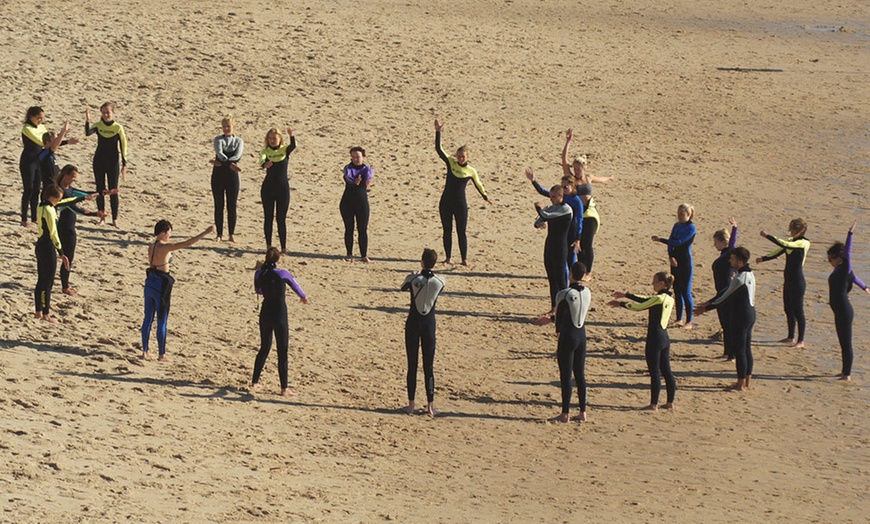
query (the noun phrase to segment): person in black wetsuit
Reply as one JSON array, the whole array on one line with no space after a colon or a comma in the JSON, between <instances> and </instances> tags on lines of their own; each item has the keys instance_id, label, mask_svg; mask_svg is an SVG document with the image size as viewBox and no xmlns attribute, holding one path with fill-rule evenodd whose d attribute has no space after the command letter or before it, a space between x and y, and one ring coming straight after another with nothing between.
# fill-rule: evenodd
<instances>
[{"instance_id":1,"label":"person in black wetsuit","mask_svg":"<svg viewBox=\"0 0 870 524\"><path fill-rule=\"evenodd\" d=\"M556 298L556 310L554 315L540 317L535 325L544 325L555 321L558 339L557 350L557 358L559 367L562 398L562 410L556 421L566 423L570 420L571 379L572 371L577 385L580 413L576 421L586 421L587 389L585 374L585 362L587 350L587 342L585 322L591 301L591 293L589 289L581 285L581 280L586 273L586 269L582 262L576 262L571 267L569 287L560 291Z\"/></svg>"},{"instance_id":2,"label":"person in black wetsuit","mask_svg":"<svg viewBox=\"0 0 870 524\"><path fill-rule=\"evenodd\" d=\"M467 238L466 231L468 215L468 207L466 199L466 188L469 178L479 193L488 204L492 205L492 201L488 197L475 169L468 165L468 149L465 145L457 149L455 157L446 155L441 146L441 132L443 125L436 119L434 124L435 130L435 144L438 155L446 165L447 169L444 189L439 204L439 211L441 219L443 232L443 241L446 257L444 263L450 264L452 253L452 237L453 221L455 220L462 265L469 266L467 258Z\"/></svg>"},{"instance_id":3,"label":"person in black wetsuit","mask_svg":"<svg viewBox=\"0 0 870 524\"><path fill-rule=\"evenodd\" d=\"M56 207L59 213L58 222L58 233L66 255L69 261L70 268L62 266L60 272L63 293L72 296L77 296L77 292L71 288L69 280L72 265L74 261L77 243L77 235L76 228L77 214L105 218L106 214L104 211L91 211L80 208L75 200L80 197L90 201L99 193L86 193L72 186L77 181L78 171L76 166L69 164L63 167L57 177L56 184L63 192L63 201Z\"/></svg>"},{"instance_id":4,"label":"person in black wetsuit","mask_svg":"<svg viewBox=\"0 0 870 524\"><path fill-rule=\"evenodd\" d=\"M289 154L296 149L296 139L292 128L286 127L290 140L289 144L285 144L283 135L277 128L273 128L268 131L259 158L259 164L267 171L261 187L261 198L264 211L264 231L267 247L272 247L272 225L277 213L277 229L282 252L287 253L286 242L286 218L290 201L290 188L288 176Z\"/></svg>"},{"instance_id":5,"label":"person in black wetsuit","mask_svg":"<svg viewBox=\"0 0 870 524\"><path fill-rule=\"evenodd\" d=\"M674 277L664 272L654 274L652 285L655 293L652 297L639 296L623 292L613 292L614 299L629 298L635 302L621 302L617 300L613 300L608 304L615 307L623 307L636 311L649 310L649 316L645 347L645 357L651 379L651 402L647 409L654 411L658 410L662 375L666 383L667 403L661 406L665 409L674 409L674 404L676 389L676 380L670 366L670 341L667 330L670 315L674 307L674 299L671 294L670 289L674 282Z\"/></svg>"},{"instance_id":6,"label":"person in black wetsuit","mask_svg":"<svg viewBox=\"0 0 870 524\"><path fill-rule=\"evenodd\" d=\"M405 325L405 343L408 365L406 379L409 404L401 410L409 415L415 413L416 378L418 366L419 348L422 347L424 377L427 400L427 411L430 416L435 416L434 399L435 390L434 369L434 359L436 347L436 322L435 307L438 297L445 285L444 278L435 275L432 271L437 261L437 254L434 250L426 248L423 252L421 260L421 272L407 275L401 287L401 291L409 291L411 297L409 312Z\"/></svg>"},{"instance_id":7,"label":"person in black wetsuit","mask_svg":"<svg viewBox=\"0 0 870 524\"><path fill-rule=\"evenodd\" d=\"M28 226L28 206L30 210L30 219L33 224L37 224L37 210L40 200L40 185L39 156L43 149L44 144L43 139L46 129L43 123L45 117L43 109L37 106L28 108L21 132L23 148L20 158L19 165L23 186L23 190L21 202L21 226Z\"/></svg>"},{"instance_id":8,"label":"person in black wetsuit","mask_svg":"<svg viewBox=\"0 0 870 524\"><path fill-rule=\"evenodd\" d=\"M223 212L226 204L228 230L230 242L235 242L234 234L237 216L237 204L240 188L239 173L241 169L238 165L244 150L244 143L242 138L234 135L234 121L232 115L226 115L221 122L222 134L214 138L213 143L215 154L214 158L209 161L212 166L211 186L214 200L214 215L217 234L215 241L223 241Z\"/></svg>"},{"instance_id":9,"label":"person in black wetsuit","mask_svg":"<svg viewBox=\"0 0 870 524\"><path fill-rule=\"evenodd\" d=\"M56 178L60 171L56 157L56 151L61 145L74 144L78 143L77 138L64 139L70 128L70 121L66 120L59 134L53 131L46 132L43 136L43 140L44 146L38 157L40 178L43 187L54 184Z\"/></svg>"},{"instance_id":10,"label":"person in black wetsuit","mask_svg":"<svg viewBox=\"0 0 870 524\"><path fill-rule=\"evenodd\" d=\"M737 371L737 383L728 389L736 391L741 391L749 389L754 363L752 352L752 330L756 320L755 301L756 284L754 275L749 265L750 252L741 246L730 250L729 261L732 269L736 272L730 281L728 286L717 294L714 298L696 307L695 314L700 315L711 309L717 309L723 306L730 308L729 328L730 332L728 336L734 352Z\"/></svg>"},{"instance_id":11,"label":"person in black wetsuit","mask_svg":"<svg viewBox=\"0 0 870 524\"><path fill-rule=\"evenodd\" d=\"M90 120L90 107L86 108L85 132L87 137L97 132L98 136L97 148L93 158L93 167L97 191L101 194L97 199L98 210L105 211L105 204L103 194L108 194L108 190L119 189L119 179L125 179L127 170L127 141L124 129L120 124L114 121L114 103L106 102L100 108L101 119L91 127ZM110 201L113 226L118 227L119 201L118 192L110 195Z\"/></svg>"},{"instance_id":12,"label":"person in black wetsuit","mask_svg":"<svg viewBox=\"0 0 870 524\"><path fill-rule=\"evenodd\" d=\"M271 348L273 332L276 338L278 357L278 370L282 396L293 396L297 394L288 388L288 353L289 337L288 314L285 297L288 284L299 297L302 304L308 304L308 298L291 274L286 270L276 268L281 256L280 250L271 246L267 251L263 265L255 274L254 281L256 292L264 297L259 317L261 345L255 360L252 382L252 389L259 389L260 376Z\"/></svg>"},{"instance_id":13,"label":"person in black wetsuit","mask_svg":"<svg viewBox=\"0 0 870 524\"><path fill-rule=\"evenodd\" d=\"M35 317L52 323L59 322L50 315L51 295L54 279L57 269L57 260L60 255L63 266L69 270L69 260L63 252L62 244L58 234L56 206L62 199L63 193L61 189L54 185L49 185L42 190L42 200L37 209L37 222L39 229L39 237L36 244L35 250L38 278L34 291L35 309Z\"/></svg>"},{"instance_id":14,"label":"person in black wetsuit","mask_svg":"<svg viewBox=\"0 0 870 524\"><path fill-rule=\"evenodd\" d=\"M345 228L344 238L346 250L346 260L351 262L353 253L353 235L355 221L358 232L360 255L362 261L367 263L371 260L367 257L368 241L367 227L370 215L370 210L367 193L372 181L373 171L371 167L365 164L366 151L361 147L351 147L350 152L351 162L344 167L342 180L345 184L345 189L342 195L339 208Z\"/></svg>"},{"instance_id":15,"label":"person in black wetsuit","mask_svg":"<svg viewBox=\"0 0 870 524\"><path fill-rule=\"evenodd\" d=\"M853 361L852 332L852 326L854 318L854 310L849 300L848 294L852 289L853 283L866 292L870 294L870 289L854 272L851 265L851 253L852 243L856 222L853 222L849 229L845 244L837 241L827 250L827 257L833 269L828 279L829 287L829 302L834 314L836 331L841 349L842 359L842 371L837 377L842 380L851 380L851 373Z\"/></svg>"},{"instance_id":16,"label":"person in black wetsuit","mask_svg":"<svg viewBox=\"0 0 870 524\"><path fill-rule=\"evenodd\" d=\"M780 239L761 230L760 235L776 244L778 248L767 255L756 259L757 264L774 259L785 253L786 261L784 272L783 297L784 310L787 318L788 334L781 342L800 348L804 347L806 321L803 302L806 289L806 283L803 272L803 268L807 255L810 243L804 236L807 230L807 224L805 220L799 218L791 221L789 225L789 232L791 236L787 239ZM795 339L795 328L797 324L797 339Z\"/></svg>"},{"instance_id":17,"label":"person in black wetsuit","mask_svg":"<svg viewBox=\"0 0 870 524\"><path fill-rule=\"evenodd\" d=\"M731 227L730 235L725 229L717 230L713 236L714 247L720 254L712 264L712 269L715 289L717 294L728 287L733 273L729 260L731 251L736 245L738 231L736 220L732 217L728 220ZM724 306L716 309L723 336L723 357L730 361L734 361L734 353L729 344L729 337L730 307Z\"/></svg>"},{"instance_id":18,"label":"person in black wetsuit","mask_svg":"<svg viewBox=\"0 0 870 524\"><path fill-rule=\"evenodd\" d=\"M574 177L570 175L564 175L561 179L560 184L563 190L563 201L571 207L573 215L573 220L567 236L569 244L567 253L566 266L569 270L577 260L577 255L581 250L581 239L584 216L584 207L581 199L576 195L576 181ZM538 183L532 168L527 168L525 172L526 178L532 183L534 188L541 195L549 197L549 191Z\"/></svg>"},{"instance_id":19,"label":"person in black wetsuit","mask_svg":"<svg viewBox=\"0 0 870 524\"><path fill-rule=\"evenodd\" d=\"M567 278L565 267L569 244L575 239L568 239L568 233L571 229L573 220L573 213L570 206L563 202L563 190L561 185L554 185L550 190L550 197L551 205L544 207L538 202L534 203L539 217L535 222L535 228L547 228L547 234L544 251L544 263L549 285L551 304L551 313L555 311L555 302L556 294L561 290L567 288Z\"/></svg>"}]
</instances>

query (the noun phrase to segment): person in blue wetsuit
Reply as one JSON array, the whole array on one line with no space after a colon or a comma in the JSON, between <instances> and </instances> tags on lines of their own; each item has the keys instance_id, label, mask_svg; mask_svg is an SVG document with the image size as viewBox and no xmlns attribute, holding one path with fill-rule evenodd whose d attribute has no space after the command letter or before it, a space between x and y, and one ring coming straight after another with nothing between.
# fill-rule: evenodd
<instances>
[{"instance_id":1,"label":"person in blue wetsuit","mask_svg":"<svg viewBox=\"0 0 870 524\"><path fill-rule=\"evenodd\" d=\"M123 180L126 176L128 159L127 140L123 126L114 121L115 105L110 102L105 102L100 108L101 119L92 126L90 122L90 108L86 108L85 134L89 136L96 133L98 137L97 147L93 159L93 167L97 191L101 194L97 199L98 210L105 211L105 204L103 194L119 187L119 180ZM110 194L110 202L113 226L118 227L119 201L118 192Z\"/></svg>"},{"instance_id":2,"label":"person in blue wetsuit","mask_svg":"<svg viewBox=\"0 0 870 524\"><path fill-rule=\"evenodd\" d=\"M684 329L692 329L692 318L694 306L692 294L693 260L691 247L696 234L696 228L692 221L694 214L694 207L684 203L677 207L677 222L673 227L670 237L666 238L652 236L653 240L667 245L671 269L671 273L674 277L674 289L676 308L676 322ZM684 309L686 314L686 322L682 323L682 317Z\"/></svg>"},{"instance_id":3,"label":"person in blue wetsuit","mask_svg":"<svg viewBox=\"0 0 870 524\"><path fill-rule=\"evenodd\" d=\"M712 269L715 289L717 293L727 288L733 275L733 271L730 264L730 252L736 245L738 230L736 220L732 217L728 220L731 227L730 233L724 229L716 231L713 236L714 247L720 254L712 264ZM716 309L723 335L723 357L730 361L734 359L733 349L729 346L729 337L730 307L724 306Z\"/></svg>"},{"instance_id":4,"label":"person in blue wetsuit","mask_svg":"<svg viewBox=\"0 0 870 524\"><path fill-rule=\"evenodd\" d=\"M849 229L845 243L836 242L827 250L827 257L833 269L828 279L829 287L829 298L830 306L834 314L835 325L842 356L842 369L838 379L850 381L853 361L852 328L854 317L854 311L848 296L854 284L869 294L870 288L854 273L851 263L851 249L856 222L853 222Z\"/></svg>"},{"instance_id":5,"label":"person in blue wetsuit","mask_svg":"<svg viewBox=\"0 0 870 524\"><path fill-rule=\"evenodd\" d=\"M570 206L563 202L563 190L561 185L554 185L550 190L549 194L551 205L543 207L539 201L534 204L538 215L534 225L541 229L546 227L547 231L544 252L544 263L549 285L549 291L551 302L551 313L555 311L555 302L556 294L561 290L567 288L567 275L565 271L565 263L569 249L568 247L574 239L570 239L568 234L572 227L573 221L573 213Z\"/></svg>"},{"instance_id":6,"label":"person in blue wetsuit","mask_svg":"<svg viewBox=\"0 0 870 524\"><path fill-rule=\"evenodd\" d=\"M57 261L59 256L65 268L69 269L69 261L64 253L57 227L57 217L56 206L62 200L63 194L62 190L55 185L49 185L43 189L41 202L37 209L37 222L39 230L39 237L36 244L35 253L37 260L37 268L38 280L34 290L35 310L35 318L55 323L59 322L51 316L51 292L57 268Z\"/></svg>"},{"instance_id":7,"label":"person in blue wetsuit","mask_svg":"<svg viewBox=\"0 0 870 524\"><path fill-rule=\"evenodd\" d=\"M70 121L66 120L59 134L53 131L46 132L43 136L43 140L44 146L38 157L40 178L43 187L54 184L56 178L60 171L56 157L56 152L59 147L63 145L79 143L76 138L65 139L70 127Z\"/></svg>"},{"instance_id":8,"label":"person in blue wetsuit","mask_svg":"<svg viewBox=\"0 0 870 524\"><path fill-rule=\"evenodd\" d=\"M665 381L667 394L667 401L662 407L666 409L674 409L675 396L677 387L675 378L670 365L670 341L667 330L670 315L674 307L674 299L671 294L670 290L675 281L675 277L664 272L654 274L652 284L655 294L651 296L640 296L625 292L613 292L614 299L628 298L635 302L621 302L617 300L610 301L609 305L616 307L623 307L635 311L649 310L649 315L645 346L645 357L651 381L651 403L646 409L658 411L662 375Z\"/></svg>"},{"instance_id":9,"label":"person in blue wetsuit","mask_svg":"<svg viewBox=\"0 0 870 524\"><path fill-rule=\"evenodd\" d=\"M699 315L711 309L717 309L724 306L730 308L729 327L730 332L728 336L733 350L737 373L737 383L728 389L736 391L743 391L749 389L754 365L754 359L752 353L752 330L756 321L755 298L756 284L754 275L749 264L750 252L741 246L730 250L729 263L735 272L727 287L721 291L712 299L701 304L696 308L695 313Z\"/></svg>"},{"instance_id":10,"label":"person in blue wetsuit","mask_svg":"<svg viewBox=\"0 0 870 524\"><path fill-rule=\"evenodd\" d=\"M235 122L231 115L226 115L221 122L222 134L214 138L213 143L215 154L214 158L209 161L212 166L211 185L214 203L214 216L217 235L215 241L223 241L223 214L226 207L229 242L235 242L235 229L237 217L237 203L240 190L239 174L241 170L238 164L244 152L244 143L241 137L234 135Z\"/></svg>"},{"instance_id":11,"label":"person in blue wetsuit","mask_svg":"<svg viewBox=\"0 0 870 524\"><path fill-rule=\"evenodd\" d=\"M466 199L466 186L470 179L479 193L488 204L493 205L475 169L468 165L469 154L467 146L462 146L456 150L456 156L448 156L441 147L441 132L443 125L436 119L434 124L435 130L435 145L437 153L446 166L445 186L439 204L439 212L442 224L444 250L445 248L445 264L452 264L452 237L453 223L455 219L462 266L469 266L467 255L468 248L466 231L468 216L468 207Z\"/></svg>"},{"instance_id":12,"label":"person in blue wetsuit","mask_svg":"<svg viewBox=\"0 0 870 524\"><path fill-rule=\"evenodd\" d=\"M576 181L573 176L566 175L561 178L560 184L563 191L563 202L567 204L571 207L573 215L573 222L571 228L568 232L568 239L569 247L566 260L566 266L569 270L577 259L577 255L581 250L581 244L580 240L584 221L584 206L582 201L576 193ZM549 191L538 183L532 168L527 168L525 172L526 178L530 181L537 192L543 196L549 197Z\"/></svg>"},{"instance_id":13,"label":"person in blue wetsuit","mask_svg":"<svg viewBox=\"0 0 870 524\"><path fill-rule=\"evenodd\" d=\"M432 270L437 262L437 254L434 250L426 248L423 252L421 259L421 272L407 275L400 290L410 292L410 306L405 325L405 344L408 364L406 380L409 404L401 410L407 414L415 414L415 404L416 382L420 348L422 348L424 378L427 400L427 411L430 416L435 416L434 397L435 393L434 362L436 347L436 323L435 306L438 298L445 285L444 279L434 274Z\"/></svg>"},{"instance_id":14,"label":"person in blue wetsuit","mask_svg":"<svg viewBox=\"0 0 870 524\"><path fill-rule=\"evenodd\" d=\"M569 423L570 403L572 393L571 382L572 371L577 387L580 413L574 420L587 421L587 385L585 375L585 363L587 351L587 341L585 323L591 300L591 291L580 283L587 270L582 262L575 262L571 267L569 287L560 291L556 298L556 310L554 315L540 317L535 325L544 325L555 321L558 339L557 352L562 398L562 411L555 421Z\"/></svg>"},{"instance_id":15,"label":"person in blue wetsuit","mask_svg":"<svg viewBox=\"0 0 870 524\"><path fill-rule=\"evenodd\" d=\"M156 223L154 228L155 242L149 246L148 251L149 262L144 289L144 320L141 328L142 342L142 359L148 359L150 331L155 315L157 316L157 338L159 349L159 361L168 361L166 350L167 325L170 306L171 294L175 280L170 274L170 264L172 252L192 245L215 231L215 226L211 225L199 234L185 241L174 243L169 242L172 231L172 224L167 220L161 220Z\"/></svg>"},{"instance_id":16,"label":"person in blue wetsuit","mask_svg":"<svg viewBox=\"0 0 870 524\"><path fill-rule=\"evenodd\" d=\"M286 242L286 219L290 201L290 188L288 174L289 155L296 149L296 139L293 131L289 126L286 130L290 139L289 144L285 144L283 135L277 128L273 128L268 131L259 158L260 166L267 171L261 187L261 198L264 211L264 232L267 248L272 246L272 232L273 220L277 221L278 234L282 252L287 253Z\"/></svg>"},{"instance_id":17,"label":"person in blue wetsuit","mask_svg":"<svg viewBox=\"0 0 870 524\"><path fill-rule=\"evenodd\" d=\"M368 237L367 230L370 214L370 208L367 194L373 178L373 171L371 167L365 164L366 150L358 146L350 149L351 162L344 166L342 179L345 185L339 208L345 228L344 238L346 250L346 260L351 262L353 253L353 243L354 223L356 223L361 260L367 263L371 260L367 257L368 249Z\"/></svg>"},{"instance_id":18,"label":"person in blue wetsuit","mask_svg":"<svg viewBox=\"0 0 870 524\"><path fill-rule=\"evenodd\" d=\"M76 229L77 215L94 216L103 219L107 214L103 211L91 211L83 209L78 205L79 199L90 200L96 197L99 193L87 193L72 186L76 182L79 173L76 166L67 163L60 171L56 179L56 184L63 192L63 200L58 204L57 209L59 214L58 223L58 232L66 255L69 261L70 267L61 267L60 272L63 293L72 296L77 296L77 292L70 286L70 274L76 251L77 241L77 233Z\"/></svg>"},{"instance_id":19,"label":"person in blue wetsuit","mask_svg":"<svg viewBox=\"0 0 870 524\"><path fill-rule=\"evenodd\" d=\"M276 247L270 247L267 251L263 265L256 272L254 277L255 291L264 297L259 317L261 346L256 357L252 380L252 389L259 389L260 376L271 348L273 332L276 340L278 356L278 371L282 396L293 396L297 395L288 387L288 356L289 336L288 313L286 302L286 287L289 286L300 299L303 304L308 304L308 297L288 271L276 268L282 254Z\"/></svg>"},{"instance_id":20,"label":"person in blue wetsuit","mask_svg":"<svg viewBox=\"0 0 870 524\"><path fill-rule=\"evenodd\" d=\"M800 217L791 221L789 225L790 238L780 239L761 230L760 235L778 246L776 250L756 260L757 265L774 259L786 253L786 262L784 273L783 296L784 309L787 319L788 335L780 342L800 348L804 347L806 320L804 310L804 297L806 290L806 281L804 277L803 268L810 245L809 241L805 237L807 226L807 222ZM797 327L797 339L795 339L795 327Z\"/></svg>"}]
</instances>

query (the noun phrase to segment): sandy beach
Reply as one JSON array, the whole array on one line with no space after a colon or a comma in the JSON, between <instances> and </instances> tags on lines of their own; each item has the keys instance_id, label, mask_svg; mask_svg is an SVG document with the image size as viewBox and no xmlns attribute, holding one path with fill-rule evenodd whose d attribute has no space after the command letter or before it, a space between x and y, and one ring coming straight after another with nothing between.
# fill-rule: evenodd
<instances>
[{"instance_id":1,"label":"sandy beach","mask_svg":"<svg viewBox=\"0 0 870 524\"><path fill-rule=\"evenodd\" d=\"M870 14L864 2L652 2L494 1L274 3L143 0L119 4L49 1L38 4L0 3L3 139L0 226L0 377L0 522L866 522L870 504L868 295L855 290L855 369L851 383L836 381L841 355L828 302L826 249L858 219L853 264L870 283L869 147ZM758 266L753 389L739 394L722 391L736 378L733 364L722 361L715 314L698 316L694 331L669 330L678 389L675 412L647 412L649 384L643 353L646 315L606 307L614 290L649 293L652 274L668 269L666 249L649 238L668 235L682 201L696 206L695 302L713 298L711 235L734 216L753 259L774 249L759 230L785 237L789 219L803 217L808 223L806 349L778 345L787 328L782 308L782 259ZM60 147L57 160L80 167L79 187L91 190L95 137L84 137L84 108L94 114L110 100L129 140L129 172L121 185L119 229L81 216L72 282L80 296L64 296L55 281L52 307L57 326L33 318L36 229L19 225L21 127L28 106L43 106L49 130L69 119L81 144ZM531 323L550 306L542 258L545 233L534 228L536 194L522 172L531 166L544 186L558 182L565 129L578 134L571 151L590 155L589 172L615 179L593 188L601 218L588 323L589 422L554 424L561 402L554 330ZM470 268L440 264L434 269L448 284L438 303L438 345L435 364L439 417L406 416L404 328L409 299L399 288L428 246L443 254L438 206L445 168L434 150L433 119L442 118L445 151L466 144L494 206L468 187ZM265 249L257 156L268 128L290 126L299 140L289 167L291 189L286 266L311 299L305 306L289 294L291 398L280 397L274 350L256 392L249 389L260 336L253 272ZM230 113L244 142L236 244L207 239L176 253L167 363L140 359L143 286L154 222L169 218L175 240L194 236L213 222L210 158L222 115ZM341 170L353 145L365 146L373 173L368 264L344 261Z\"/></svg>"}]
</instances>

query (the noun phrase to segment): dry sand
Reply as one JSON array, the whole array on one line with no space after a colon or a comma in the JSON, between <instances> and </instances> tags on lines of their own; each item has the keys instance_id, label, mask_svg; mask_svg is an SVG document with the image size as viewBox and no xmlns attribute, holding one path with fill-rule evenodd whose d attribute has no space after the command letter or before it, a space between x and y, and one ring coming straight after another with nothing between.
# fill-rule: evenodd
<instances>
[{"instance_id":1,"label":"dry sand","mask_svg":"<svg viewBox=\"0 0 870 524\"><path fill-rule=\"evenodd\" d=\"M832 380L840 361L827 296L824 249L859 218L855 263L870 280L870 221L867 214L870 16L862 1L810 2L609 1L313 2L60 2L1 2L0 94L5 144L0 254L7 260L0 279L0 522L660 522L865 522L869 511L867 296L856 294L856 379L848 384ZM712 232L738 217L742 243L757 255L771 248L757 230L783 233L789 218L804 216L813 245L807 264L808 349L796 350L773 344L786 330L780 304L781 260L759 267L754 389L745 395L721 392L734 378L733 366L718 360L715 316L702 316L693 332L671 331L678 384L677 412L641 413L650 393L642 355L645 316L603 306L613 290L647 291L652 273L666 268L665 251L648 237L667 234L683 200L697 206L696 299L711 297ZM81 220L73 283L82 295L74 300L55 291L56 327L32 318L35 231L18 226L20 126L27 106L43 105L52 129L70 117L79 137L85 111L111 99L129 137L131 166L122 190L120 230ZM562 425L546 422L560 410L554 333L529 322L548 305L541 256L544 234L532 228L536 196L521 171L531 165L544 183L558 179L563 132L571 126L582 136L574 151L592 153L591 173L617 178L594 189L604 224L597 239L593 305L589 318L589 423ZM437 210L444 168L433 150L432 119L443 117L445 149L466 143L495 205L488 208L470 188L470 268L438 266L448 288L438 305L437 401L442 417L405 416L403 325L408 299L397 289L405 274L416 269L424 245L443 252ZM256 155L267 128L293 126L300 143L290 165L289 268L312 299L306 307L291 299L291 385L300 396L279 398L273 352L258 393L247 391L259 337L251 271L264 248ZM177 255L167 364L138 359L146 247L156 219L171 219L176 239L189 237L211 224L210 143L228 111L245 141L237 245L204 241ZM374 171L369 265L344 262L338 204L348 147L363 144ZM94 137L60 150L59 161L81 166L80 186L90 187Z\"/></svg>"}]
</instances>

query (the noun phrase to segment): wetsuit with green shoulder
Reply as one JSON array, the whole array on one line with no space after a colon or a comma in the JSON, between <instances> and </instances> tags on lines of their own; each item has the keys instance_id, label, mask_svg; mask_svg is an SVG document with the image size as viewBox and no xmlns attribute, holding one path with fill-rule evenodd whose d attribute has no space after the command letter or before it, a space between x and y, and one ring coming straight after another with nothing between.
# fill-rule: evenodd
<instances>
[{"instance_id":1,"label":"wetsuit with green shoulder","mask_svg":"<svg viewBox=\"0 0 870 524\"><path fill-rule=\"evenodd\" d=\"M296 149L296 137L291 135L289 144L283 144L275 148L267 146L260 151L259 160L260 167L264 166L269 160L273 164L266 170L266 174L261 187L261 199L264 211L264 234L267 246L272 247L272 226L277 212L277 228L282 252L286 252L286 219L290 201L290 188L288 174L289 154Z\"/></svg>"},{"instance_id":2,"label":"wetsuit with green shoulder","mask_svg":"<svg viewBox=\"0 0 870 524\"><path fill-rule=\"evenodd\" d=\"M436 130L435 143L436 151L446 166L446 173L445 186L439 204L439 212L442 224L443 234L443 241L446 259L450 259L452 255L452 237L453 223L455 219L459 247L462 260L467 260L467 230L468 208L466 197L466 187L469 180L471 180L478 192L485 200L489 200L485 189L479 178L477 171L466 163L462 164L457 161L455 157L447 155L441 147L441 132Z\"/></svg>"},{"instance_id":3,"label":"wetsuit with green shoulder","mask_svg":"<svg viewBox=\"0 0 870 524\"><path fill-rule=\"evenodd\" d=\"M786 253L786 263L784 271L783 298L784 309L787 319L789 339L795 339L795 328L797 324L797 342L802 342L805 336L806 322L804 310L804 297L806 289L806 283L803 270L810 244L808 240L802 236L782 239L769 234L765 237L779 247L761 259L764 261L772 260Z\"/></svg>"},{"instance_id":4,"label":"wetsuit with green shoulder","mask_svg":"<svg viewBox=\"0 0 870 524\"><path fill-rule=\"evenodd\" d=\"M673 403L676 391L676 380L670 366L670 342L667 327L675 302L669 291L663 290L649 297L626 293L626 297L636 302L623 303L625 307L634 311L649 310L649 315L645 349L645 357L651 379L651 405L658 405L661 386L660 382L663 375L666 383L667 403Z\"/></svg>"},{"instance_id":5,"label":"wetsuit with green shoulder","mask_svg":"<svg viewBox=\"0 0 870 524\"><path fill-rule=\"evenodd\" d=\"M21 222L27 221L29 206L31 221L37 222L37 207L39 203L40 181L39 157L44 145L42 137L46 132L46 127L42 124L35 126L28 120L23 126L21 132L23 147L19 162L19 166L23 184L23 190L21 202Z\"/></svg>"},{"instance_id":6,"label":"wetsuit with green shoulder","mask_svg":"<svg viewBox=\"0 0 870 524\"><path fill-rule=\"evenodd\" d=\"M37 222L39 230L39 237L36 244L35 251L37 262L38 280L34 291L35 311L46 315L50 314L51 292L55 275L57 270L57 257L63 255L62 243L58 233L56 208L49 202L43 200L37 208Z\"/></svg>"},{"instance_id":7,"label":"wetsuit with green shoulder","mask_svg":"<svg viewBox=\"0 0 870 524\"><path fill-rule=\"evenodd\" d=\"M101 194L97 198L97 206L100 211L105 211L105 203L103 195L107 190L118 189L121 165L126 166L128 157L127 140L123 127L115 121L106 122L101 119L95 124L85 123L85 134L89 136L96 133L99 138L93 160L93 167L97 192ZM118 218L119 198L117 194L112 194L110 198L112 216L113 222Z\"/></svg>"}]
</instances>

